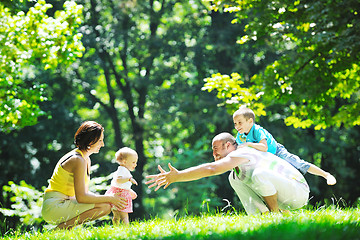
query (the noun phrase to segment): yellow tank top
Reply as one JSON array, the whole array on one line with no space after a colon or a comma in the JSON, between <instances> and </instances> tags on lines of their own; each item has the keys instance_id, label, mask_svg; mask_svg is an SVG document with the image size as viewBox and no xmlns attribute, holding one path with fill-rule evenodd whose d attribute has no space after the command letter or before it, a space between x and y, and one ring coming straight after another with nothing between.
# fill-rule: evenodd
<instances>
[{"instance_id":1,"label":"yellow tank top","mask_svg":"<svg viewBox=\"0 0 360 240\"><path fill-rule=\"evenodd\" d=\"M60 192L68 196L75 196L74 181L73 173L71 173L67 171L61 166L61 162L59 161L56 166L54 170L53 174L50 180L49 181L49 185L45 192L55 191ZM87 187L90 180L89 176L85 173L85 184ZM77 149L76 152L80 153L83 158L85 159L81 151Z\"/></svg>"}]
</instances>

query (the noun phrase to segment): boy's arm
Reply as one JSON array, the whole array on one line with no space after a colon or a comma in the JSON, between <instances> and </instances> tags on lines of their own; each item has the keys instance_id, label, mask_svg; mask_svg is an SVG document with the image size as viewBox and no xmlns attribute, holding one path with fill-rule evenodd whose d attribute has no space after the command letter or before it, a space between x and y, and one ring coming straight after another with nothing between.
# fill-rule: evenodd
<instances>
[{"instance_id":1,"label":"boy's arm","mask_svg":"<svg viewBox=\"0 0 360 240\"><path fill-rule=\"evenodd\" d=\"M238 148L245 147L251 147L258 150L263 152L267 152L268 148L267 142L266 139L262 139L259 143L247 142L246 142L242 144L238 145Z\"/></svg>"}]
</instances>

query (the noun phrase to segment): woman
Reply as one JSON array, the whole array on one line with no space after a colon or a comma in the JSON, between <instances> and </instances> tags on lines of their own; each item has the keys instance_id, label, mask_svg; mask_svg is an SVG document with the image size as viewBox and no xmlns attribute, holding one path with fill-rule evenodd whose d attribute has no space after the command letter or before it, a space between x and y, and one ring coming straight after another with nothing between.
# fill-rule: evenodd
<instances>
[{"instance_id":1,"label":"woman","mask_svg":"<svg viewBox=\"0 0 360 240\"><path fill-rule=\"evenodd\" d=\"M91 162L89 158L91 154L99 152L100 148L104 146L104 130L101 125L93 121L85 121L79 128L74 136L76 148L68 153L59 160L55 168L48 187L45 191L42 209L42 216L48 223L57 225L56 229L70 229L75 226L83 223L87 221L91 221L97 219L110 213L112 204L119 208L123 208L126 202L125 199L113 196L96 195L88 191L88 186L90 179L90 170Z\"/></svg>"}]
</instances>

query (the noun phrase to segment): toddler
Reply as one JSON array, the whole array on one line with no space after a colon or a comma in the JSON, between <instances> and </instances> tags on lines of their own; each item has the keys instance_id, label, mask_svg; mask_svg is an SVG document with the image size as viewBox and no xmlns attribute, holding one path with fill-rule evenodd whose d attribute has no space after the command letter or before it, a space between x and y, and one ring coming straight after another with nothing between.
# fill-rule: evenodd
<instances>
[{"instance_id":1,"label":"toddler","mask_svg":"<svg viewBox=\"0 0 360 240\"><path fill-rule=\"evenodd\" d=\"M138 185L135 179L131 175L130 171L134 171L137 165L138 155L136 151L132 149L127 147L123 147L117 151L115 155L116 161L120 166L118 167L117 171L113 173L113 177L110 188L106 191L105 195L113 195L125 198L127 200L127 204L124 208L120 209L114 206L112 207L113 217L113 224L117 226L120 222L120 220L127 225L129 224L129 218L128 214L133 212L132 200L136 198L137 194L131 189L131 185L134 184Z\"/></svg>"},{"instance_id":2,"label":"toddler","mask_svg":"<svg viewBox=\"0 0 360 240\"><path fill-rule=\"evenodd\" d=\"M312 174L324 177L327 181L327 185L332 185L336 184L336 180L334 176L327 172L312 164L301 159L297 156L288 152L286 148L282 145L276 142L276 141L270 133L259 125L255 124L255 116L254 112L250 109L246 107L240 107L233 115L234 126L237 131L236 141L239 147L244 147L246 146L254 148L260 151L272 153L288 162L301 172L303 174L308 172Z\"/></svg>"}]
</instances>

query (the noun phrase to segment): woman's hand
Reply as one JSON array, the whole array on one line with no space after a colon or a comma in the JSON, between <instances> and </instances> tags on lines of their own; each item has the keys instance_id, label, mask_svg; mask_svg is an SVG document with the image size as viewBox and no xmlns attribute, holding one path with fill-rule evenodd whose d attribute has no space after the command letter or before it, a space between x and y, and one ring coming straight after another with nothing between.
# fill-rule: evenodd
<instances>
[{"instance_id":1,"label":"woman's hand","mask_svg":"<svg viewBox=\"0 0 360 240\"><path fill-rule=\"evenodd\" d=\"M164 186L164 189L166 189L171 183L176 182L177 176L179 171L175 168L169 163L168 165L170 170L171 171L167 172L159 165L158 164L158 168L160 172L159 174L146 176L146 178L152 178L152 179L144 183L146 184L149 185L147 184L153 183L147 188L151 188L156 186L155 191L157 191L160 187Z\"/></svg>"},{"instance_id":2,"label":"woman's hand","mask_svg":"<svg viewBox=\"0 0 360 240\"><path fill-rule=\"evenodd\" d=\"M116 196L112 196L112 201L111 203L116 207L119 209L123 209L126 205L127 204L127 200L125 198Z\"/></svg>"}]
</instances>

